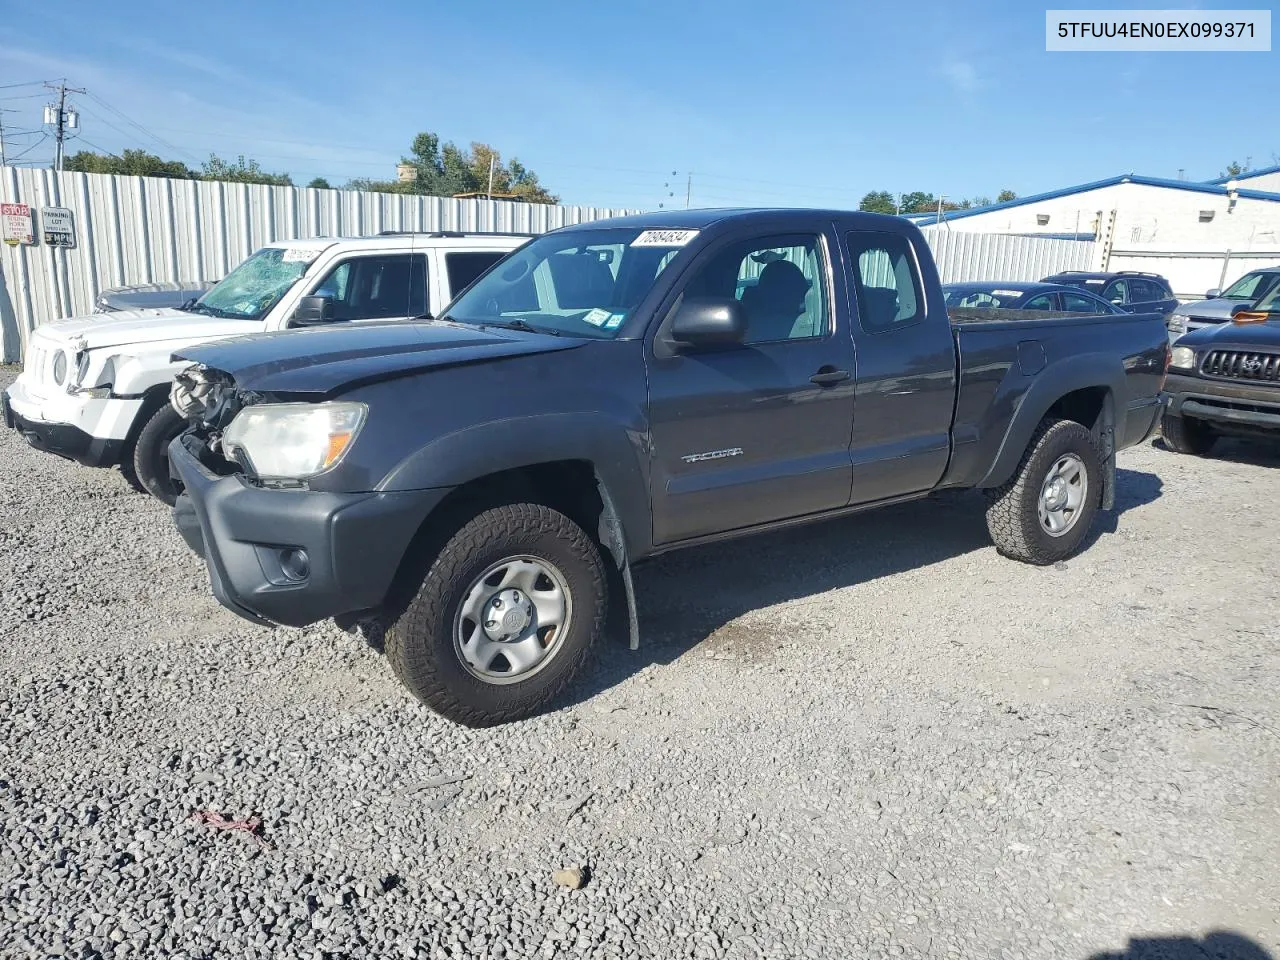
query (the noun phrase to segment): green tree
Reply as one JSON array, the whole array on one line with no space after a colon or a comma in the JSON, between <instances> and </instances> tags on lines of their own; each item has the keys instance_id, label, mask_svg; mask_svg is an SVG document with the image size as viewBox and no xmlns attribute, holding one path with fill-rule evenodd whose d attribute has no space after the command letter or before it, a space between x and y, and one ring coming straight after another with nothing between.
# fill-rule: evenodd
<instances>
[{"instance_id":1,"label":"green tree","mask_svg":"<svg viewBox=\"0 0 1280 960\"><path fill-rule=\"evenodd\" d=\"M931 193L917 191L901 196L900 207L903 214L937 212L938 204L936 197Z\"/></svg>"},{"instance_id":2,"label":"green tree","mask_svg":"<svg viewBox=\"0 0 1280 960\"><path fill-rule=\"evenodd\" d=\"M466 151L452 142L442 143L435 133L421 132L412 141L410 155L400 161L414 168L417 177L409 181L353 180L347 185L351 188L385 192L451 196L463 193L485 192L489 189L491 164L493 175L492 184L494 194L511 194L526 202L557 203L560 199L542 186L537 175L514 158L504 163L499 151L487 144L473 142Z\"/></svg>"},{"instance_id":3,"label":"green tree","mask_svg":"<svg viewBox=\"0 0 1280 960\"><path fill-rule=\"evenodd\" d=\"M997 196L997 202L999 203L1008 202L1017 199L1017 195L1014 191L1007 189L1003 189Z\"/></svg>"},{"instance_id":4,"label":"green tree","mask_svg":"<svg viewBox=\"0 0 1280 960\"><path fill-rule=\"evenodd\" d=\"M246 160L243 155L239 155L234 163L228 163L212 153L209 160L202 164L201 179L212 181L222 181L283 186L292 186L292 179L288 173L270 173L263 171L255 160Z\"/></svg>"},{"instance_id":5,"label":"green tree","mask_svg":"<svg viewBox=\"0 0 1280 960\"><path fill-rule=\"evenodd\" d=\"M180 161L166 161L155 155L139 149L125 149L121 156L85 151L80 151L66 159L64 167L68 171L135 176L164 177L182 179L194 179L198 175Z\"/></svg>"},{"instance_id":6,"label":"green tree","mask_svg":"<svg viewBox=\"0 0 1280 960\"><path fill-rule=\"evenodd\" d=\"M1220 176L1224 178L1231 178L1236 177L1246 172L1246 168L1237 161L1233 160L1227 166Z\"/></svg>"},{"instance_id":7,"label":"green tree","mask_svg":"<svg viewBox=\"0 0 1280 960\"><path fill-rule=\"evenodd\" d=\"M864 195L858 207L860 211L890 214L897 213L897 206L892 194L887 191L871 191Z\"/></svg>"},{"instance_id":8,"label":"green tree","mask_svg":"<svg viewBox=\"0 0 1280 960\"><path fill-rule=\"evenodd\" d=\"M308 188L317 189L332 189L331 184L323 177L314 177L307 185Z\"/></svg>"}]
</instances>

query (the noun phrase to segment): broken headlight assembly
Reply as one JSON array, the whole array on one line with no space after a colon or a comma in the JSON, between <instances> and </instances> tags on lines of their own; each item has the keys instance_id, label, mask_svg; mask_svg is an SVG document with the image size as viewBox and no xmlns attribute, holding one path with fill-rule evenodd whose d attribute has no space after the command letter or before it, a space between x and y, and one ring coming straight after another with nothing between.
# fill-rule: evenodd
<instances>
[{"instance_id":1,"label":"broken headlight assembly","mask_svg":"<svg viewBox=\"0 0 1280 960\"><path fill-rule=\"evenodd\" d=\"M233 459L252 475L260 479L302 480L324 472L338 463L354 441L366 418L367 408L363 403L344 401L319 403L266 403L247 406L238 413L222 434L221 447L224 456Z\"/></svg>"}]
</instances>

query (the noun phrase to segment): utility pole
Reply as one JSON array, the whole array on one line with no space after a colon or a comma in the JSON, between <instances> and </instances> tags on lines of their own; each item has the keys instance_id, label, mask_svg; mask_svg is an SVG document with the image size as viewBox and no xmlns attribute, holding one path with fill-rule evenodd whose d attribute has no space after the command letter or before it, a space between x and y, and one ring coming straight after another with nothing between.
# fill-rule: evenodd
<instances>
[{"instance_id":1,"label":"utility pole","mask_svg":"<svg viewBox=\"0 0 1280 960\"><path fill-rule=\"evenodd\" d=\"M496 159L496 154L491 153L490 158L488 182L488 199L492 202L493 187Z\"/></svg>"},{"instance_id":2,"label":"utility pole","mask_svg":"<svg viewBox=\"0 0 1280 960\"><path fill-rule=\"evenodd\" d=\"M83 88L67 88L65 78L56 84L44 83L45 87L58 93L58 101L56 105L52 104L46 106L44 122L55 127L55 169L61 172L63 168L65 138L67 129L77 129L79 125L79 117L76 111L66 109L66 98L68 93L87 93Z\"/></svg>"},{"instance_id":3,"label":"utility pole","mask_svg":"<svg viewBox=\"0 0 1280 960\"><path fill-rule=\"evenodd\" d=\"M689 209L691 201L691 191L692 173L688 172L687 176L686 197L686 209Z\"/></svg>"}]
</instances>

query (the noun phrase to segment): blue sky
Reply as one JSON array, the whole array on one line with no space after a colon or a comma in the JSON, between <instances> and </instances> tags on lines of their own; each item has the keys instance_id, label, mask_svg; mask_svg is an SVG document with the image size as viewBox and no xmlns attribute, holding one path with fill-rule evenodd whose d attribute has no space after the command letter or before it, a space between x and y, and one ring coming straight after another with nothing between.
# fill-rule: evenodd
<instances>
[{"instance_id":1,"label":"blue sky","mask_svg":"<svg viewBox=\"0 0 1280 960\"><path fill-rule=\"evenodd\" d=\"M214 151L227 158L242 153L301 182L320 174L336 184L356 176L388 177L416 131L433 130L446 140L487 142L531 167L568 203L653 208L663 201L683 207L686 176L691 170L693 205L750 204L855 206L866 190L926 191L954 197L1036 192L1125 172L1197 179L1213 177L1233 158L1267 166L1280 150L1271 101L1277 88L1277 53L1045 53L1044 6L1011 1L980 4L657 0L638 2L352 2L179 4L134 0L89 4L0 0L0 84L64 77L94 96L76 98L83 124L77 149L140 147L194 164ZM5 127L22 130L40 126L38 87L0 88ZM31 148L23 160L47 159L51 145L30 135L10 142L10 155Z\"/></svg>"}]
</instances>

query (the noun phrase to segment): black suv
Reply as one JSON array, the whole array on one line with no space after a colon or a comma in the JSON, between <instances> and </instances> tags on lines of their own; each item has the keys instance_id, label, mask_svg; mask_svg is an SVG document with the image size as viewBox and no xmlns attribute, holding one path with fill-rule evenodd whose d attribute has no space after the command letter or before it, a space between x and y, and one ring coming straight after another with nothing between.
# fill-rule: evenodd
<instances>
[{"instance_id":1,"label":"black suv","mask_svg":"<svg viewBox=\"0 0 1280 960\"><path fill-rule=\"evenodd\" d=\"M1089 291L1128 312L1135 313L1161 313L1167 317L1179 304L1168 281L1158 274L1132 271L1110 272L1086 272L1068 271L1044 278L1043 282L1075 286Z\"/></svg>"},{"instance_id":2,"label":"black suv","mask_svg":"<svg viewBox=\"0 0 1280 960\"><path fill-rule=\"evenodd\" d=\"M1171 352L1171 366L1165 389L1171 402L1161 424L1165 446L1176 452L1201 455L1209 453L1219 435L1238 435L1280 439L1280 287L1254 305L1239 305L1232 312L1232 321L1203 327L1178 339Z\"/></svg>"}]
</instances>

